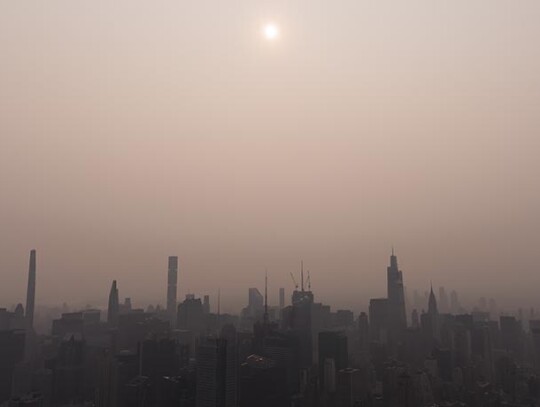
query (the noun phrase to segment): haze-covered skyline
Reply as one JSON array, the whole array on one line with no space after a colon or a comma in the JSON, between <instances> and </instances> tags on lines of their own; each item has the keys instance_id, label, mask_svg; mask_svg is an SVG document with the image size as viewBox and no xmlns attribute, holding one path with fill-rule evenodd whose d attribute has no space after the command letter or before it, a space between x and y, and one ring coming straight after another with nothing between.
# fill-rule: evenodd
<instances>
[{"instance_id":1,"label":"haze-covered skyline","mask_svg":"<svg viewBox=\"0 0 540 407\"><path fill-rule=\"evenodd\" d=\"M228 3L207 0L195 2L162 2L122 1L107 4L60 1L37 4L6 2L0 3L0 222L2 229L0 245L0 296L5 304L23 302L26 288L28 253L33 247L39 252L36 305L72 302L105 304L112 279L118 280L120 294L141 302L165 302L168 255L179 255L179 300L188 292L214 295L220 286L224 309L237 310L245 303L247 287L262 286L266 267L276 301L278 287L293 288L289 273L298 271L300 258L311 271L315 297L338 307L364 308L369 299L385 292L384 277L391 246L395 245L407 288L429 289L429 280L474 298L485 296L520 305L537 305L540 189L538 163L540 119L540 4L535 1L410 2L404 3L352 1L244 2ZM275 21L281 29L279 41L268 45L260 36L260 27L268 21Z\"/></svg>"}]
</instances>

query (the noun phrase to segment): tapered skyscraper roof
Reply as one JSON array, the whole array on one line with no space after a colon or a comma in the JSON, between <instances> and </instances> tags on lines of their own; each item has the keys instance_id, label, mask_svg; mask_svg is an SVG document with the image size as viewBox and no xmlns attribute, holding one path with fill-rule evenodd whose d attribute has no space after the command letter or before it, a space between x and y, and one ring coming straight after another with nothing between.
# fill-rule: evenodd
<instances>
[{"instance_id":1,"label":"tapered skyscraper roof","mask_svg":"<svg viewBox=\"0 0 540 407\"><path fill-rule=\"evenodd\" d=\"M33 328L35 301L36 279L36 250L31 250L29 263L28 284L27 288L26 309L25 307L26 312L25 316L27 329L32 330Z\"/></svg>"},{"instance_id":2,"label":"tapered skyscraper roof","mask_svg":"<svg viewBox=\"0 0 540 407\"><path fill-rule=\"evenodd\" d=\"M116 326L118 321L119 307L119 297L116 280L114 280L112 284L109 296L108 309L108 313L107 322L112 326Z\"/></svg>"},{"instance_id":3,"label":"tapered skyscraper roof","mask_svg":"<svg viewBox=\"0 0 540 407\"><path fill-rule=\"evenodd\" d=\"M429 297L428 306L428 313L431 314L435 315L438 314L438 310L437 301L435 295L433 291L433 286L431 285L430 293Z\"/></svg>"}]
</instances>

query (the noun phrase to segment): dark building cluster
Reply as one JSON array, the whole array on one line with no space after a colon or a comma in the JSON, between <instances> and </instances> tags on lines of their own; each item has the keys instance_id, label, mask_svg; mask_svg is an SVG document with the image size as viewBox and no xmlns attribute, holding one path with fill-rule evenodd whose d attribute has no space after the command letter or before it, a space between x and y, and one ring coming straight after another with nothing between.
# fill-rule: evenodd
<instances>
[{"instance_id":1,"label":"dark building cluster","mask_svg":"<svg viewBox=\"0 0 540 407\"><path fill-rule=\"evenodd\" d=\"M182 302L177 301L178 257L168 258L166 307L150 306L145 310L133 308L130 297L120 303L119 284L112 282L107 310L86 308L77 312L65 312L51 323L50 335L38 334L34 328L36 281L36 251L31 251L26 306L20 304L12 310L0 309L0 407L50 407L54 406L91 407L346 407L511 406L540 406L540 320L531 317L496 315L494 302L485 300L469 313L460 305L455 290L448 296L442 287L437 298L432 288L424 297L415 292L412 310L407 310L403 273L398 267L397 257L392 253L387 271L387 297L371 299L368 310L355 318L351 310L332 311L329 306L316 301L308 275L306 280L302 264L300 281L295 287L288 306L284 288L279 289L279 306L269 306L267 278L263 294L256 288L249 288L248 303L238 316L221 313L219 294L216 313L211 312L210 296L187 295Z\"/></svg>"}]
</instances>

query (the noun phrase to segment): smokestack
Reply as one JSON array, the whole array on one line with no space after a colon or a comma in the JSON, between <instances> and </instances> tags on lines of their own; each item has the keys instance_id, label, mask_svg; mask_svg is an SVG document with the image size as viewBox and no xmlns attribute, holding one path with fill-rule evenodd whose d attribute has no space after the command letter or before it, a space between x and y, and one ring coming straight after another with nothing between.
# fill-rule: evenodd
<instances>
[{"instance_id":1,"label":"smokestack","mask_svg":"<svg viewBox=\"0 0 540 407\"><path fill-rule=\"evenodd\" d=\"M28 284L27 288L26 309L25 307L26 313L25 317L26 319L26 325L28 330L33 330L34 311L35 305L36 276L36 250L31 250L30 255L29 265Z\"/></svg>"},{"instance_id":2,"label":"smokestack","mask_svg":"<svg viewBox=\"0 0 540 407\"><path fill-rule=\"evenodd\" d=\"M167 294L167 314L172 328L176 325L177 304L177 290L178 268L178 256L170 256L168 259L168 271Z\"/></svg>"}]
</instances>

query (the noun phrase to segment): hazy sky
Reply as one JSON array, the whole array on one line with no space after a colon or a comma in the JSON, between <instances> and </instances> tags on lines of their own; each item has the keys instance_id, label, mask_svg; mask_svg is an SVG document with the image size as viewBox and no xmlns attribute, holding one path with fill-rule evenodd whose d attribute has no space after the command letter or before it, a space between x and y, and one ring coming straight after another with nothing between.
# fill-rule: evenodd
<instances>
[{"instance_id":1,"label":"hazy sky","mask_svg":"<svg viewBox=\"0 0 540 407\"><path fill-rule=\"evenodd\" d=\"M269 271L271 302L277 302L277 287L294 288L288 272L298 271L301 257L311 272L316 299L359 310L372 297L385 295L385 276L390 246L395 245L407 287L427 288L430 281L479 296L498 296L504 301L519 298L532 303L540 287L539 249L540 245L540 2L536 0L373 1L353 0L225 1L221 0L173 1L73 1L0 1L0 307L24 301L29 249L38 249L38 304L68 302L105 304L112 279L117 279L121 297L132 296L134 305L165 301L167 255L180 256L179 299L189 292L214 295L220 286L225 310L235 310L247 301L247 287L263 287L265 266ZM281 28L280 40L269 43L260 37L261 25L274 20Z\"/></svg>"}]
</instances>

